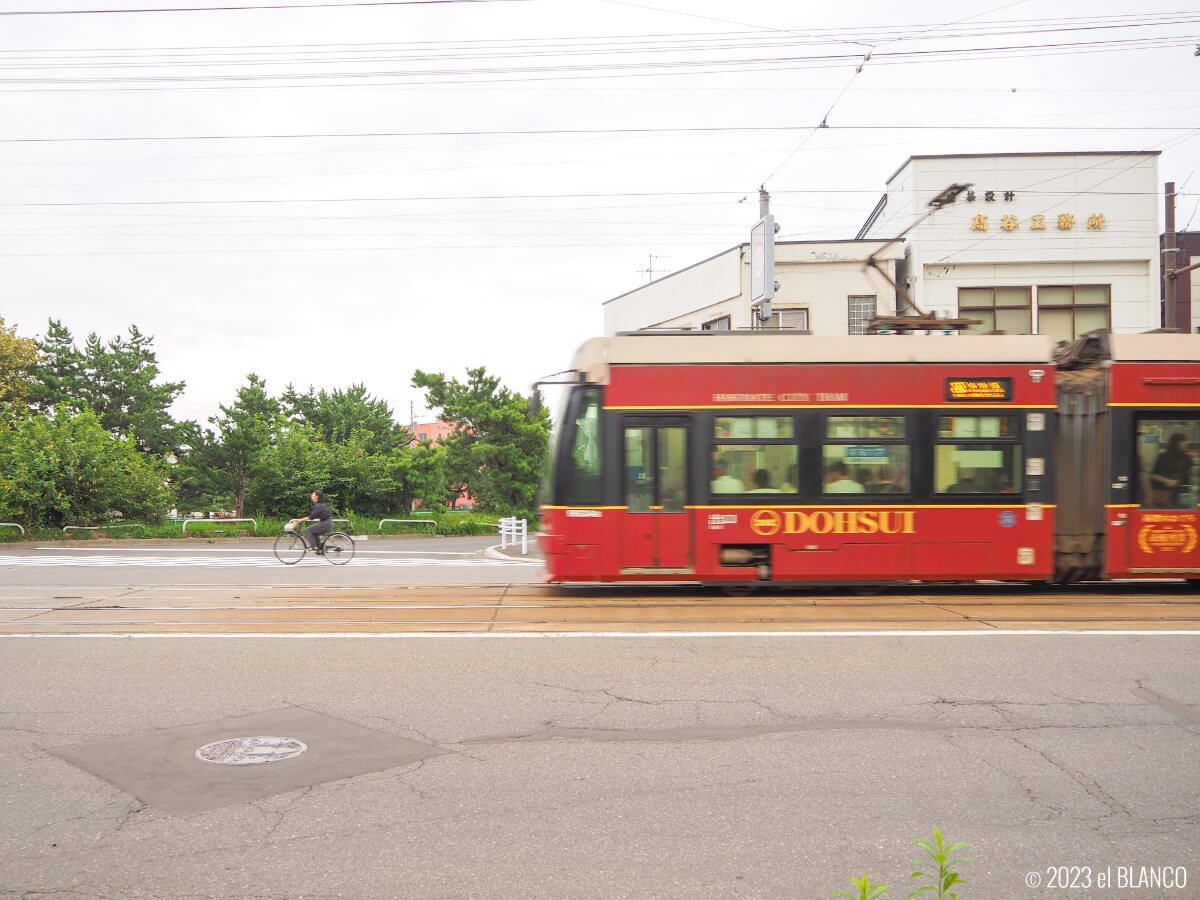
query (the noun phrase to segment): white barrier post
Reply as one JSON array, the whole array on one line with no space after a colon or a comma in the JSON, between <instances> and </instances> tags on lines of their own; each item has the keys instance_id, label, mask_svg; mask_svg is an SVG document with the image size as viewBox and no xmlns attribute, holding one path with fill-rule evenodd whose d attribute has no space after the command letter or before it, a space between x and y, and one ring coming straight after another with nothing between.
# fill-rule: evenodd
<instances>
[{"instance_id":1,"label":"white barrier post","mask_svg":"<svg viewBox=\"0 0 1200 900\"><path fill-rule=\"evenodd\" d=\"M527 555L527 520L514 517L500 518L499 525L499 530L501 538L501 549L508 549L510 536L512 539L511 543L515 546L519 537L523 555Z\"/></svg>"}]
</instances>

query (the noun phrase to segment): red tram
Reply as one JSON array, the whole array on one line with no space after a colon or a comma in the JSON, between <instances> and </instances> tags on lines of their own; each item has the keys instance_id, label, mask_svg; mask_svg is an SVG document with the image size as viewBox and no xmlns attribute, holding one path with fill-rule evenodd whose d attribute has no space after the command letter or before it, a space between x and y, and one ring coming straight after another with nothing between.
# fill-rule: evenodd
<instances>
[{"instance_id":1,"label":"red tram","mask_svg":"<svg viewBox=\"0 0 1200 900\"><path fill-rule=\"evenodd\" d=\"M1153 577L1200 579L1197 451L1200 447L1200 335L1162 334L1089 336L1058 355L1046 336L858 336L827 339L779 332L631 334L589 341L577 352L575 375L557 431L543 493L540 541L551 583L679 581L721 585L991 580L1044 581Z\"/></svg>"}]
</instances>

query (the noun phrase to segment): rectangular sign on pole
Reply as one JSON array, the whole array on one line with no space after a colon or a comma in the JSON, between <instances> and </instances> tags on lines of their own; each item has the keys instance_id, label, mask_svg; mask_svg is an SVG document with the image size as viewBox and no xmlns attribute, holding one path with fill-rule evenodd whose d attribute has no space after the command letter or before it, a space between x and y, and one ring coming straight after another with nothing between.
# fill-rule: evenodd
<instances>
[{"instance_id":1,"label":"rectangular sign on pole","mask_svg":"<svg viewBox=\"0 0 1200 900\"><path fill-rule=\"evenodd\" d=\"M775 291L774 264L774 244L775 228L773 215L766 215L751 230L750 252L751 282L750 289L750 299L752 307L772 299Z\"/></svg>"}]
</instances>

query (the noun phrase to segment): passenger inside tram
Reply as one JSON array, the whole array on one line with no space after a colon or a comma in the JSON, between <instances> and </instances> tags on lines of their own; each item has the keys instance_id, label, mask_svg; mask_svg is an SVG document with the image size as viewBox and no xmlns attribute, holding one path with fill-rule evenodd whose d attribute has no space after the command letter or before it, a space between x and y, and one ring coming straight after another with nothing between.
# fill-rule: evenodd
<instances>
[{"instance_id":1,"label":"passenger inside tram","mask_svg":"<svg viewBox=\"0 0 1200 900\"><path fill-rule=\"evenodd\" d=\"M865 489L862 484L851 478L845 462L838 460L830 464L827 469L826 482L824 486L824 493L864 493Z\"/></svg>"},{"instance_id":2,"label":"passenger inside tram","mask_svg":"<svg viewBox=\"0 0 1200 900\"><path fill-rule=\"evenodd\" d=\"M977 493L982 492L986 489L977 482L975 470L969 469L960 469L958 472L958 480L950 485L946 488L946 493Z\"/></svg>"},{"instance_id":3,"label":"passenger inside tram","mask_svg":"<svg viewBox=\"0 0 1200 900\"><path fill-rule=\"evenodd\" d=\"M742 481L727 474L727 463L722 459L717 459L713 465L713 476L711 484L711 489L714 494L735 493L742 493L745 489Z\"/></svg>"},{"instance_id":4,"label":"passenger inside tram","mask_svg":"<svg viewBox=\"0 0 1200 900\"><path fill-rule=\"evenodd\" d=\"M760 468L754 471L753 477L754 487L747 493L780 493L778 488L771 487L770 473L765 468Z\"/></svg>"},{"instance_id":5,"label":"passenger inside tram","mask_svg":"<svg viewBox=\"0 0 1200 900\"><path fill-rule=\"evenodd\" d=\"M1187 448L1187 436L1181 432L1175 432L1170 436L1167 447L1158 455L1149 477L1152 495L1152 505L1160 507L1179 508L1185 505L1184 499L1188 494L1190 486L1190 473L1193 463Z\"/></svg>"}]
</instances>

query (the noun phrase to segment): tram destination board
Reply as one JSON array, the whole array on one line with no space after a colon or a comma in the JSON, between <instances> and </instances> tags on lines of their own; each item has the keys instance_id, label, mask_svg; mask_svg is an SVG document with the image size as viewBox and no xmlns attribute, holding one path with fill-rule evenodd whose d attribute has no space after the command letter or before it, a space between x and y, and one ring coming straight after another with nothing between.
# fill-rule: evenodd
<instances>
[{"instance_id":1,"label":"tram destination board","mask_svg":"<svg viewBox=\"0 0 1200 900\"><path fill-rule=\"evenodd\" d=\"M947 378L945 396L946 402L998 402L1011 402L1013 398L1012 381L1011 377L975 378Z\"/></svg>"}]
</instances>

